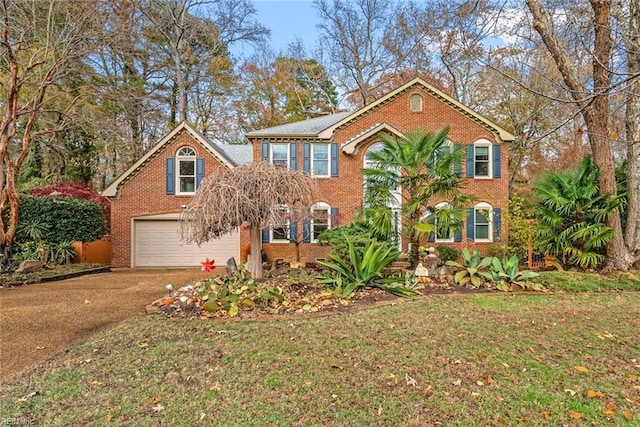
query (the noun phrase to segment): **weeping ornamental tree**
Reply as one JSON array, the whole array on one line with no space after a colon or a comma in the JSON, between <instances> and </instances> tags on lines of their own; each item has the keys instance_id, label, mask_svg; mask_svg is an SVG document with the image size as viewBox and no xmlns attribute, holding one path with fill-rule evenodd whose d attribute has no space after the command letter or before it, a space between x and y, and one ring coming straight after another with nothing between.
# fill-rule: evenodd
<instances>
[{"instance_id":1,"label":"weeping ornamental tree","mask_svg":"<svg viewBox=\"0 0 640 427\"><path fill-rule=\"evenodd\" d=\"M262 278L261 242L261 229L271 225L287 223L287 208L293 210L306 210L313 204L314 186L313 180L301 172L276 166L270 163L263 162L257 164L240 166L231 170L220 169L203 180L191 204L182 214L180 224L180 232L183 240L200 244L234 231L239 227L244 225L248 226L250 234L251 256L250 270L253 278Z\"/></svg>"},{"instance_id":2,"label":"weeping ornamental tree","mask_svg":"<svg viewBox=\"0 0 640 427\"><path fill-rule=\"evenodd\" d=\"M614 236L615 232L613 228L606 225L607 218L615 213L621 206L622 197L599 193L599 171L593 163L591 156L586 156L574 170L567 172L552 172L542 177L534 186L534 193L538 200L536 215L539 222L535 230L536 238L545 254L550 254L564 257L568 264L586 268L597 268L605 261L604 249Z\"/></svg>"}]
</instances>

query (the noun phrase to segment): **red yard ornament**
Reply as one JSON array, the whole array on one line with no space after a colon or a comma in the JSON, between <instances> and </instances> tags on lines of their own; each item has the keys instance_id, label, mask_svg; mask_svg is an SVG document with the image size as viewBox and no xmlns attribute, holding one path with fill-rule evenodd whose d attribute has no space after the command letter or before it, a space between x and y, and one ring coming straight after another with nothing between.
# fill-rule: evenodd
<instances>
[{"instance_id":1,"label":"red yard ornament","mask_svg":"<svg viewBox=\"0 0 640 427\"><path fill-rule=\"evenodd\" d=\"M208 258L206 258L206 260L202 262L201 261L202 267L202 271L207 271L205 272L209 273L214 269L216 268L215 264L214 266L215 260L211 260Z\"/></svg>"}]
</instances>

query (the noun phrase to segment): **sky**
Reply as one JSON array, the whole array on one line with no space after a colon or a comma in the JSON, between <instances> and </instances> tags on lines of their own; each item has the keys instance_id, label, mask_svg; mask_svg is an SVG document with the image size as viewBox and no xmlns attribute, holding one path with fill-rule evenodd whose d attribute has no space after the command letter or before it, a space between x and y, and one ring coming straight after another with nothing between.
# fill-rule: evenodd
<instances>
[{"instance_id":1,"label":"sky","mask_svg":"<svg viewBox=\"0 0 640 427\"><path fill-rule=\"evenodd\" d=\"M319 22L316 12L313 6L312 0L252 0L257 12L257 20L271 30L271 44L276 51L285 50L288 44L298 37L302 38L307 50L315 48L318 32L316 26Z\"/></svg>"}]
</instances>

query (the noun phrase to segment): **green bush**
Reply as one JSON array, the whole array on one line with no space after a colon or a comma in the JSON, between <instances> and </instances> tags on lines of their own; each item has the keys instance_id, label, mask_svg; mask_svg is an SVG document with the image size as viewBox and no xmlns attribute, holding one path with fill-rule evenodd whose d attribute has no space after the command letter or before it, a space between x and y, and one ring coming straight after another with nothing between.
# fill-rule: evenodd
<instances>
[{"instance_id":1,"label":"green bush","mask_svg":"<svg viewBox=\"0 0 640 427\"><path fill-rule=\"evenodd\" d=\"M327 244L331 247L331 251L340 257L345 258L349 257L349 245L347 241L351 242L356 250L361 256L364 252L364 248L373 240L385 240L364 223L360 221L356 221L343 226L334 227L323 232L318 236L318 242L322 244Z\"/></svg>"},{"instance_id":2,"label":"green bush","mask_svg":"<svg viewBox=\"0 0 640 427\"><path fill-rule=\"evenodd\" d=\"M436 247L438 256L443 263L445 263L448 261L455 261L459 258L460 254L458 250L452 247L444 245L440 245Z\"/></svg>"},{"instance_id":3,"label":"green bush","mask_svg":"<svg viewBox=\"0 0 640 427\"><path fill-rule=\"evenodd\" d=\"M39 240L56 244L67 241L76 241L89 242L101 238L107 230L107 223L102 208L97 204L80 198L68 197L61 198L55 197L21 197L19 204L19 224L15 243L19 244L31 240ZM37 239L32 238L34 233L38 233Z\"/></svg>"}]
</instances>

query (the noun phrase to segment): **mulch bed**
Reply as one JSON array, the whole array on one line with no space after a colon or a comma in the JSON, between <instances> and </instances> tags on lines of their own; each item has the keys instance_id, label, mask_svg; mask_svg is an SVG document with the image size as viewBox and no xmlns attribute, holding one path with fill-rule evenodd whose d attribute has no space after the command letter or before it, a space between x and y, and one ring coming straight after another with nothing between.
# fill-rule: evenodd
<instances>
[{"instance_id":1,"label":"mulch bed","mask_svg":"<svg viewBox=\"0 0 640 427\"><path fill-rule=\"evenodd\" d=\"M343 298L328 290L315 277L301 277L293 278L286 275L261 279L260 283L266 286L278 286L284 290L287 297L287 305L273 305L265 307L255 306L248 310L241 309L237 316L231 317L223 310L213 313L206 312L203 308L204 302L197 290L201 283L186 286L168 293L168 295L153 302L147 308L147 314L154 314L159 313L169 317L184 318L194 318L223 320L246 319L260 320L291 316L302 317L315 317L338 313L344 313L372 307L403 302L412 299L399 297L389 292L376 288L359 288L351 298ZM471 288L445 283L427 283L419 290L414 298L418 298L433 295L462 294L472 294L497 292L493 289L485 288Z\"/></svg>"}]
</instances>

